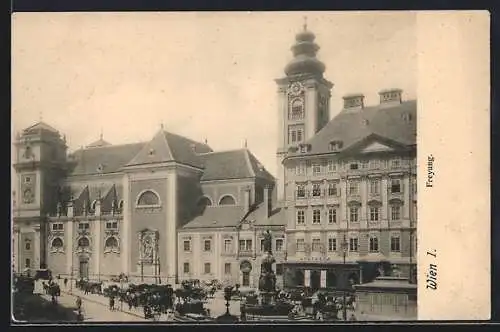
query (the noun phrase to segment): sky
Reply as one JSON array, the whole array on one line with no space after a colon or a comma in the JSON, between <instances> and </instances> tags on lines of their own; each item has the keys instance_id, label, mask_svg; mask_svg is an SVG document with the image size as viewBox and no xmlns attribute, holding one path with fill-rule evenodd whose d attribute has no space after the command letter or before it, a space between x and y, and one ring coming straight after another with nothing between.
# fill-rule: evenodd
<instances>
[{"instance_id":1,"label":"sky","mask_svg":"<svg viewBox=\"0 0 500 332\"><path fill-rule=\"evenodd\" d=\"M150 140L163 125L165 130L207 143L216 151L242 148L246 139L248 147L272 174L276 174L277 126L277 86L273 79L284 77L284 67L292 58L291 48L296 34L301 30L306 16L308 29L314 33L320 49L317 56L326 66L325 78L334 83L330 113L334 117L342 108L342 96L351 93L364 93L366 105L378 104L378 91L387 88L402 88L404 99L415 99L417 86L416 12L211 12L159 13L138 13L15 13L12 17L12 135L42 119L65 135L70 152L96 141L102 132L105 140L113 144L121 144Z\"/></svg>"}]
</instances>

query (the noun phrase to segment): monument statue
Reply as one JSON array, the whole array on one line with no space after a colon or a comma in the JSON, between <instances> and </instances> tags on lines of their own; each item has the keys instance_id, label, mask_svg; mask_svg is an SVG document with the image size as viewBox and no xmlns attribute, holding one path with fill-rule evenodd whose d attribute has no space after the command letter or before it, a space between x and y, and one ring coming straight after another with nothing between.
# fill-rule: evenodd
<instances>
[{"instance_id":1,"label":"monument statue","mask_svg":"<svg viewBox=\"0 0 500 332\"><path fill-rule=\"evenodd\" d=\"M146 236L143 240L143 245L142 243L143 251L143 260L152 260L153 258L153 250L154 250L153 246L153 242L150 236Z\"/></svg>"},{"instance_id":2,"label":"monument statue","mask_svg":"<svg viewBox=\"0 0 500 332\"><path fill-rule=\"evenodd\" d=\"M264 234L264 251L268 253L272 253L272 236L269 230L267 230Z\"/></svg>"},{"instance_id":3,"label":"monument statue","mask_svg":"<svg viewBox=\"0 0 500 332\"><path fill-rule=\"evenodd\" d=\"M265 253L262 258L261 265L261 274L259 280L259 289L263 297L263 303L269 303L271 300L276 290L276 277L272 268L272 264L275 263L275 259L272 253L272 236L269 230L267 230L264 235L264 245L263 243Z\"/></svg>"}]
</instances>

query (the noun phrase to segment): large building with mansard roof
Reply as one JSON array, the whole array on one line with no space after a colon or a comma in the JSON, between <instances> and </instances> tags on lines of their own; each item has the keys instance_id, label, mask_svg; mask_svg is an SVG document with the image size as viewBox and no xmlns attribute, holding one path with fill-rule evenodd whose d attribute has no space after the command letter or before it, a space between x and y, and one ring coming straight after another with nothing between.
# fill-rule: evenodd
<instances>
[{"instance_id":1,"label":"large building with mansard roof","mask_svg":"<svg viewBox=\"0 0 500 332\"><path fill-rule=\"evenodd\" d=\"M204 256L208 261L199 260L200 267L191 266L192 271L201 271L199 276L184 273L184 261L179 261L178 232L206 228L213 230L213 221L234 228L245 220L246 211L251 207L254 214L262 210L264 198L271 201L275 180L248 149L215 152L205 143L197 142L161 129L147 142L119 145L113 145L101 139L68 155L65 139L58 131L45 123L39 122L18 134L15 144L16 156L14 162L17 178L14 213L14 264L17 271L47 267L57 274L107 279L111 276L124 273L132 278L140 278L146 282L173 282L180 276L213 279L219 278L214 264L211 269L205 269L205 263L215 263L211 260L224 240L215 235Z\"/></svg>"},{"instance_id":2,"label":"large building with mansard roof","mask_svg":"<svg viewBox=\"0 0 500 332\"><path fill-rule=\"evenodd\" d=\"M305 29L296 35L296 43L292 46L293 58L285 67L285 77L276 80L278 87L278 156L277 192L286 223L287 259L284 265L283 280L287 287L304 286L314 289L327 288L341 290L352 290L355 284L367 284L358 301L366 312L380 312L397 307L402 315L414 316L416 305L416 199L416 100L403 100L401 89L387 89L379 91L379 104L365 106L364 95L359 93L343 96L343 109L330 120L330 102L333 84L324 77L325 66L316 56L319 49L313 33ZM374 278L390 278L393 289L399 289L387 302L378 296L387 295L387 289L370 285ZM389 302L395 305L386 308Z\"/></svg>"}]
</instances>

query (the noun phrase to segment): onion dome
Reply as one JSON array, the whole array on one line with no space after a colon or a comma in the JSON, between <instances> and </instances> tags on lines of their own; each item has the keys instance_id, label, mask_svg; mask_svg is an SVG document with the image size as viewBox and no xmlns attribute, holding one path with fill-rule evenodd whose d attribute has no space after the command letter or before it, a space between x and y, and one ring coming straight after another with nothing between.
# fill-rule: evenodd
<instances>
[{"instance_id":1,"label":"onion dome","mask_svg":"<svg viewBox=\"0 0 500 332\"><path fill-rule=\"evenodd\" d=\"M285 67L285 74L288 76L299 74L323 74L325 70L325 65L315 57L320 48L314 41L316 36L312 32L307 30L307 25L304 23L304 29L296 35L296 43L291 47L294 57Z\"/></svg>"}]
</instances>

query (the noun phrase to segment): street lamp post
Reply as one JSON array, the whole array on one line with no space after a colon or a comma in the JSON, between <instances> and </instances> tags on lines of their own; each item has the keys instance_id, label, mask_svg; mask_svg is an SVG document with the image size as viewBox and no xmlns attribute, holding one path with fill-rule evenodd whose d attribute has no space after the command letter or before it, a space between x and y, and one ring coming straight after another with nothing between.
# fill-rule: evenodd
<instances>
[{"instance_id":1,"label":"street lamp post","mask_svg":"<svg viewBox=\"0 0 500 332\"><path fill-rule=\"evenodd\" d=\"M73 266L71 266L70 277L70 289L69 294L72 294L73 280Z\"/></svg>"},{"instance_id":2,"label":"street lamp post","mask_svg":"<svg viewBox=\"0 0 500 332\"><path fill-rule=\"evenodd\" d=\"M346 262L346 257L348 246L348 244L346 240L346 236L344 235L342 246L343 258L344 281L343 298L343 306L342 304L343 312L343 318L345 322L347 319L346 296L347 278L345 278L346 274L346 266L345 268Z\"/></svg>"}]
</instances>

